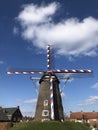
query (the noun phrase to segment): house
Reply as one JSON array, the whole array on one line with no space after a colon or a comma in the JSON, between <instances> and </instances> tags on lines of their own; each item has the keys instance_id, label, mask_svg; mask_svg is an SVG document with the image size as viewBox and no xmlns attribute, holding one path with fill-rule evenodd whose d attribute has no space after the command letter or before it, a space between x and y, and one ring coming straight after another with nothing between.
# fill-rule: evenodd
<instances>
[{"instance_id":1,"label":"house","mask_svg":"<svg viewBox=\"0 0 98 130\"><path fill-rule=\"evenodd\" d=\"M20 110L19 107L18 105L18 107L8 108L4 108L0 107L0 122L18 122L22 119L22 115Z\"/></svg>"},{"instance_id":2,"label":"house","mask_svg":"<svg viewBox=\"0 0 98 130\"><path fill-rule=\"evenodd\" d=\"M93 125L98 124L98 112L92 111L94 112L86 112L80 111L82 112L70 112L70 121L80 122L83 123L87 123L91 125Z\"/></svg>"}]
</instances>

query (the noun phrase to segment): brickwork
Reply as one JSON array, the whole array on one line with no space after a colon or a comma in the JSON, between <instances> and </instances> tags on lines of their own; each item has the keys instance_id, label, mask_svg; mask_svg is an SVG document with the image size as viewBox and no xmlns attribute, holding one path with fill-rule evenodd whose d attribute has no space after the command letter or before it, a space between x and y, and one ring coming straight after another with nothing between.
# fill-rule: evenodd
<instances>
[{"instance_id":1,"label":"brickwork","mask_svg":"<svg viewBox=\"0 0 98 130\"><path fill-rule=\"evenodd\" d=\"M54 88L54 108L55 116L55 120L64 120L63 108L62 103L61 94L59 88L59 84L56 82L55 81L53 86L54 86L53 90Z\"/></svg>"},{"instance_id":2,"label":"brickwork","mask_svg":"<svg viewBox=\"0 0 98 130\"><path fill-rule=\"evenodd\" d=\"M49 119L50 119L50 115L50 113L49 113L49 116L45 116L47 117L43 116L42 118L42 111L45 110L49 110L49 112L50 112L50 88L49 83L50 82L44 81L42 82L41 82L39 96L38 95L38 100L36 109L35 118L36 120ZM44 106L44 101L47 100L48 100L48 105L46 106Z\"/></svg>"},{"instance_id":3,"label":"brickwork","mask_svg":"<svg viewBox=\"0 0 98 130\"><path fill-rule=\"evenodd\" d=\"M7 122L0 122L0 130L7 130L11 127L11 123Z\"/></svg>"},{"instance_id":4,"label":"brickwork","mask_svg":"<svg viewBox=\"0 0 98 130\"><path fill-rule=\"evenodd\" d=\"M52 113L53 114L52 112L51 114L51 102L50 97L51 97L50 94L50 77L53 77L53 103L54 105L53 104L54 109L53 107L54 110L54 119L52 120L60 120L58 121L64 120L63 109L62 103L61 96L59 88L59 81L57 77L55 76L57 75L51 74L46 74L44 75L43 75L40 81L40 89L37 103L35 115L35 120L51 120L51 115ZM48 105L45 106L44 103L44 101L48 101ZM46 114L46 115L43 114L43 110ZM48 115L47 113L48 110Z\"/></svg>"}]
</instances>

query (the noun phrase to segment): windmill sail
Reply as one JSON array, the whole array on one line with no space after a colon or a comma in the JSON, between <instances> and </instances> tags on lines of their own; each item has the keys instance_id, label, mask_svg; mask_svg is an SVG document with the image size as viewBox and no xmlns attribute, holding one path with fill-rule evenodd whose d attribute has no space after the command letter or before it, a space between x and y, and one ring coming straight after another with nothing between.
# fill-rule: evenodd
<instances>
[{"instance_id":1,"label":"windmill sail","mask_svg":"<svg viewBox=\"0 0 98 130\"><path fill-rule=\"evenodd\" d=\"M63 121L64 119L64 115L62 103L61 94L59 87L60 80L65 79L69 79L71 77L80 77L78 76L83 77L85 73L85 75L90 75L94 72L93 71L88 69L86 70L80 70L82 69L75 70L73 69L69 70L63 69L65 70L58 70L60 69L52 70L51 67L51 52L50 45L48 45L47 50L47 71L42 71L36 70L38 71L28 70L29 69L25 70L21 69L17 70L10 70L6 73L9 74L38 74L42 75L42 76L39 81L40 87L36 108L35 116L35 120L41 120L39 121L50 120L56 120ZM37 79L38 78L30 77L31 80Z\"/></svg>"}]
</instances>

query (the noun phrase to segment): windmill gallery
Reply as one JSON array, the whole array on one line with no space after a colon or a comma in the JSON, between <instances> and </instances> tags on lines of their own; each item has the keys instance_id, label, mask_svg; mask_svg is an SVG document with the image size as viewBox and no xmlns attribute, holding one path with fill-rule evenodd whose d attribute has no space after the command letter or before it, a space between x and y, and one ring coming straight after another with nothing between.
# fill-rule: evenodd
<instances>
[{"instance_id":1,"label":"windmill gallery","mask_svg":"<svg viewBox=\"0 0 98 130\"><path fill-rule=\"evenodd\" d=\"M56 69L58 70L52 70L51 67L51 47L52 46L48 45L47 50L47 71L8 71L7 74L38 74L42 75L40 79L39 78L40 87L37 103L36 107L35 118L33 119L42 121L47 120L54 120L63 121L64 119L64 113L63 109L61 96L61 92L59 88L60 79L61 80L63 79L61 78L60 78L56 75L63 74L66 76L62 78L66 81L71 77L69 76L74 76L75 74L75 76L79 74L81 75L86 74L90 74L93 72L90 70L68 70L64 69L66 70L62 70ZM34 78L32 77L29 79L34 80Z\"/></svg>"}]
</instances>

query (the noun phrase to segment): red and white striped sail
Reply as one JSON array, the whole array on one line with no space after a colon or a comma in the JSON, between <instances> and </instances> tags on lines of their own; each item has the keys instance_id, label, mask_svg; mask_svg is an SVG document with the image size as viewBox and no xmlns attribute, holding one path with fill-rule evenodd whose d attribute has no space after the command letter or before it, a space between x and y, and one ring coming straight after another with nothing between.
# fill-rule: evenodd
<instances>
[{"instance_id":1,"label":"red and white striped sail","mask_svg":"<svg viewBox=\"0 0 98 130\"><path fill-rule=\"evenodd\" d=\"M24 75L31 74L42 74L42 75L46 73L50 74L50 108L51 106L50 110L51 109L50 113L51 115L51 119L54 120L55 119L54 114L54 106L53 91L53 83L52 74L59 74L60 77L60 74L64 74L67 76L62 78L65 79L69 79L70 76L71 78L70 74L72 74L73 77L74 74L78 74L77 76L77 78L79 74L81 74L83 75L84 73L89 74L93 72L94 71L90 70L86 69L87 70L80 69L76 70L74 69L68 70L66 69L62 70L58 69L54 70L51 70L51 63L50 59L51 61L50 57L51 59L50 46L49 44L47 47L47 71L31 71L33 70L29 71L25 70L26 71L20 71L20 68L18 72L18 69L17 71L13 71L12 69L12 71L8 71L7 74L17 74L15 75L24 74ZM36 78L30 77L31 80L36 79L38 78Z\"/></svg>"},{"instance_id":2,"label":"red and white striped sail","mask_svg":"<svg viewBox=\"0 0 98 130\"><path fill-rule=\"evenodd\" d=\"M72 70L74 69L70 70L62 70L56 69L58 70L54 70L50 71L52 70L44 71L30 71L32 72L28 71L8 71L7 74L18 74L16 75L21 74L45 74L47 72L51 74L54 73L92 73L94 71L90 70L86 69L88 70Z\"/></svg>"},{"instance_id":3,"label":"red and white striped sail","mask_svg":"<svg viewBox=\"0 0 98 130\"><path fill-rule=\"evenodd\" d=\"M46 72L42 71L8 71L7 74L44 74Z\"/></svg>"},{"instance_id":4,"label":"red and white striped sail","mask_svg":"<svg viewBox=\"0 0 98 130\"><path fill-rule=\"evenodd\" d=\"M56 69L58 70L54 70L53 73L92 73L92 70L87 70L89 69L85 70L80 70L82 69L77 70L73 69L72 70L68 70L64 69L66 70L62 70Z\"/></svg>"},{"instance_id":5,"label":"red and white striped sail","mask_svg":"<svg viewBox=\"0 0 98 130\"><path fill-rule=\"evenodd\" d=\"M51 111L50 116L51 114L51 120L54 120L54 105L53 92L53 80L51 75L50 80L50 101Z\"/></svg>"},{"instance_id":6,"label":"red and white striped sail","mask_svg":"<svg viewBox=\"0 0 98 130\"><path fill-rule=\"evenodd\" d=\"M47 48L47 71L50 71L51 70L50 61L50 45L48 45Z\"/></svg>"},{"instance_id":7,"label":"red and white striped sail","mask_svg":"<svg viewBox=\"0 0 98 130\"><path fill-rule=\"evenodd\" d=\"M90 70L86 69L88 70L79 69L77 70L73 69L69 70L66 69L62 70L58 69L54 70L51 70L51 60L50 62L51 55L50 57L51 52L50 54L51 48L50 47L52 46L48 45L47 48L47 71L8 71L7 74L18 74L16 75L21 74L40 74L51 73L49 74L56 73L91 73L94 71Z\"/></svg>"}]
</instances>

